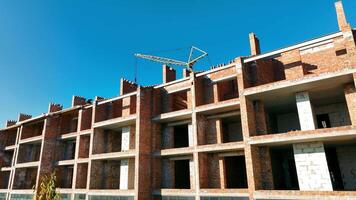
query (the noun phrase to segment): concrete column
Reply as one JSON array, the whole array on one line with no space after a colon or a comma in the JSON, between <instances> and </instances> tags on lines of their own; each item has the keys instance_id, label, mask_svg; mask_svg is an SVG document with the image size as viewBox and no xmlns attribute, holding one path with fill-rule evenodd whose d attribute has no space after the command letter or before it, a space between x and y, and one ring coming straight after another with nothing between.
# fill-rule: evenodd
<instances>
[{"instance_id":1,"label":"concrete column","mask_svg":"<svg viewBox=\"0 0 356 200\"><path fill-rule=\"evenodd\" d=\"M189 189L195 189L196 187L195 180L196 182L195 172L195 168L194 159L190 159L189 162L189 166L190 178L190 182L191 188Z\"/></svg>"},{"instance_id":2,"label":"concrete column","mask_svg":"<svg viewBox=\"0 0 356 200\"><path fill-rule=\"evenodd\" d=\"M130 126L126 127L123 127L122 130L121 147L121 151L128 151L130 148Z\"/></svg>"},{"instance_id":3,"label":"concrete column","mask_svg":"<svg viewBox=\"0 0 356 200\"><path fill-rule=\"evenodd\" d=\"M120 189L123 190L128 189L129 169L129 160L127 159L123 159L122 161L121 159L120 168Z\"/></svg>"},{"instance_id":4,"label":"concrete column","mask_svg":"<svg viewBox=\"0 0 356 200\"><path fill-rule=\"evenodd\" d=\"M301 128L301 130L314 130L316 129L314 116L311 103L310 101L309 94L308 92L298 92L300 93L296 93L296 100L298 112L299 120Z\"/></svg>"},{"instance_id":5,"label":"concrete column","mask_svg":"<svg viewBox=\"0 0 356 200\"><path fill-rule=\"evenodd\" d=\"M219 144L223 143L223 136L222 125L222 121L221 119L217 119L215 122L216 130L217 143Z\"/></svg>"},{"instance_id":6,"label":"concrete column","mask_svg":"<svg viewBox=\"0 0 356 200\"><path fill-rule=\"evenodd\" d=\"M193 146L194 146L194 138L193 127L191 123L189 124L188 125L188 143L190 147Z\"/></svg>"},{"instance_id":7,"label":"concrete column","mask_svg":"<svg viewBox=\"0 0 356 200\"><path fill-rule=\"evenodd\" d=\"M305 191L331 191L333 190L325 153L323 143L321 142L313 142L309 143L302 143L293 145L294 155L296 166L298 178L299 186L300 190Z\"/></svg>"},{"instance_id":8,"label":"concrete column","mask_svg":"<svg viewBox=\"0 0 356 200\"><path fill-rule=\"evenodd\" d=\"M225 158L223 157L219 157L219 169L220 181L220 185L222 189L226 189L226 177L225 162Z\"/></svg>"}]
</instances>

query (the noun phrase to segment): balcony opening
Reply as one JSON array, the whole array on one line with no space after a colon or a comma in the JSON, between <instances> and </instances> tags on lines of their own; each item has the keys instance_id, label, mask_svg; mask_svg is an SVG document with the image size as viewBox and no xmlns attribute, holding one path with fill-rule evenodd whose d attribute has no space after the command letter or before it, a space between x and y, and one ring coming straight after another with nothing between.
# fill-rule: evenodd
<instances>
[{"instance_id":1,"label":"balcony opening","mask_svg":"<svg viewBox=\"0 0 356 200\"><path fill-rule=\"evenodd\" d=\"M42 135L44 125L44 121L39 121L41 122L36 122L28 124L25 124L23 127L21 135L21 139L24 139L33 137Z\"/></svg>"},{"instance_id":2,"label":"balcony opening","mask_svg":"<svg viewBox=\"0 0 356 200\"><path fill-rule=\"evenodd\" d=\"M174 148L186 147L189 146L188 131L188 125L182 125L178 126L175 126L174 129Z\"/></svg>"},{"instance_id":3,"label":"balcony opening","mask_svg":"<svg viewBox=\"0 0 356 200\"><path fill-rule=\"evenodd\" d=\"M37 142L35 143L29 143L21 144L19 148L18 158L17 159L17 163L22 163L39 161L41 146L41 142Z\"/></svg>"},{"instance_id":4,"label":"balcony opening","mask_svg":"<svg viewBox=\"0 0 356 200\"><path fill-rule=\"evenodd\" d=\"M3 138L1 142L4 146L10 146L15 145L16 141L17 133L17 127L16 129L12 129L4 131L1 131L0 134L1 132L1 137Z\"/></svg>"},{"instance_id":5,"label":"balcony opening","mask_svg":"<svg viewBox=\"0 0 356 200\"><path fill-rule=\"evenodd\" d=\"M198 115L197 119L198 129L198 141L199 145L214 144L226 143L233 142L238 142L243 140L242 128L241 121L241 117L239 112L234 111L228 112L215 114L211 115Z\"/></svg>"},{"instance_id":6,"label":"balcony opening","mask_svg":"<svg viewBox=\"0 0 356 200\"><path fill-rule=\"evenodd\" d=\"M218 102L223 101L231 99L238 98L239 97L238 93L238 89L237 80L235 77L234 79L221 81L217 82L217 90Z\"/></svg>"},{"instance_id":7,"label":"balcony opening","mask_svg":"<svg viewBox=\"0 0 356 200\"><path fill-rule=\"evenodd\" d=\"M58 155L57 160L71 160L75 158L76 142L76 138L70 138L72 139L67 139L58 141Z\"/></svg>"},{"instance_id":8,"label":"balcony opening","mask_svg":"<svg viewBox=\"0 0 356 200\"><path fill-rule=\"evenodd\" d=\"M313 104L313 110L315 117L317 129L338 127L351 125L351 122L346 101L344 91L341 86L335 86L335 88L318 91L313 91L309 93L310 97L312 106Z\"/></svg>"},{"instance_id":9,"label":"balcony opening","mask_svg":"<svg viewBox=\"0 0 356 200\"><path fill-rule=\"evenodd\" d=\"M86 187L87 181L88 167L88 163L79 163L77 164L77 168L76 185L76 189L85 189Z\"/></svg>"},{"instance_id":10,"label":"balcony opening","mask_svg":"<svg viewBox=\"0 0 356 200\"><path fill-rule=\"evenodd\" d=\"M56 173L57 181L59 189L60 188L72 188L73 170L73 165L68 165L70 166L57 166Z\"/></svg>"},{"instance_id":11,"label":"balcony opening","mask_svg":"<svg viewBox=\"0 0 356 200\"><path fill-rule=\"evenodd\" d=\"M11 167L14 153L14 150L6 150L2 152L3 154L0 159L0 166L5 167Z\"/></svg>"},{"instance_id":12,"label":"balcony opening","mask_svg":"<svg viewBox=\"0 0 356 200\"><path fill-rule=\"evenodd\" d=\"M92 162L91 170L90 189L133 189L134 187L133 183L134 177L134 172L135 166L134 159L130 158L130 159L117 160L111 159L113 160L98 160Z\"/></svg>"},{"instance_id":13,"label":"balcony opening","mask_svg":"<svg viewBox=\"0 0 356 200\"><path fill-rule=\"evenodd\" d=\"M1 171L0 174L0 189L8 189L9 179L10 175L10 171Z\"/></svg>"},{"instance_id":14,"label":"balcony opening","mask_svg":"<svg viewBox=\"0 0 356 200\"><path fill-rule=\"evenodd\" d=\"M134 126L129 126L127 127L123 127L111 129L95 129L94 134L93 154L109 153L114 152L121 152L136 148L134 146L135 128Z\"/></svg>"},{"instance_id":15,"label":"balcony opening","mask_svg":"<svg viewBox=\"0 0 356 200\"><path fill-rule=\"evenodd\" d=\"M15 174L14 182L13 185L13 189L32 189L33 187L36 183L37 174L38 168L36 167L30 167L26 168L17 168Z\"/></svg>"},{"instance_id":16,"label":"balcony opening","mask_svg":"<svg viewBox=\"0 0 356 200\"><path fill-rule=\"evenodd\" d=\"M327 162L331 181L332 182L333 190L338 191L356 191L356 178L353 174L356 167L356 162L353 160L356 155L356 142L353 140L349 141L333 141L325 142L324 145Z\"/></svg>"},{"instance_id":17,"label":"balcony opening","mask_svg":"<svg viewBox=\"0 0 356 200\"><path fill-rule=\"evenodd\" d=\"M162 127L162 148L164 149L175 148L188 147L189 145L189 135L191 130L189 128L190 124L186 124L175 125L171 124L173 125L168 124Z\"/></svg>"},{"instance_id":18,"label":"balcony opening","mask_svg":"<svg viewBox=\"0 0 356 200\"><path fill-rule=\"evenodd\" d=\"M82 135L80 136L79 147L79 152L78 157L81 158L88 158L89 156L90 137L90 135Z\"/></svg>"},{"instance_id":19,"label":"balcony opening","mask_svg":"<svg viewBox=\"0 0 356 200\"><path fill-rule=\"evenodd\" d=\"M234 116L230 117L222 118L222 125L223 139L223 143L234 142L243 140L242 133L242 129L241 120L240 116Z\"/></svg>"},{"instance_id":20,"label":"balcony opening","mask_svg":"<svg viewBox=\"0 0 356 200\"><path fill-rule=\"evenodd\" d=\"M81 125L80 129L81 131L91 129L92 125L92 108L85 108L87 109L83 109L82 114Z\"/></svg>"},{"instance_id":21,"label":"balcony opening","mask_svg":"<svg viewBox=\"0 0 356 200\"><path fill-rule=\"evenodd\" d=\"M175 161L174 162L175 180L175 188L182 189L190 189L190 169L189 164L190 160L177 160Z\"/></svg>"},{"instance_id":22,"label":"balcony opening","mask_svg":"<svg viewBox=\"0 0 356 200\"><path fill-rule=\"evenodd\" d=\"M294 157L293 149L291 145L286 146L274 147L270 149L271 160L272 166L273 179L274 185L274 189L279 190L299 190L299 187L297 174L295 162Z\"/></svg>"},{"instance_id":23,"label":"balcony opening","mask_svg":"<svg viewBox=\"0 0 356 200\"><path fill-rule=\"evenodd\" d=\"M226 181L226 187L229 188L247 188L247 178L245 161L245 157L243 156L230 156L223 158L225 159Z\"/></svg>"},{"instance_id":24,"label":"balcony opening","mask_svg":"<svg viewBox=\"0 0 356 200\"><path fill-rule=\"evenodd\" d=\"M78 112L77 110L75 111L61 115L60 126L60 132L61 134L65 134L70 133L77 132L78 128Z\"/></svg>"},{"instance_id":25,"label":"balcony opening","mask_svg":"<svg viewBox=\"0 0 356 200\"><path fill-rule=\"evenodd\" d=\"M188 97L190 93L190 90L182 90L184 91L180 91L172 93L168 93L164 91L161 92L161 106L162 110L161 113L165 113L169 112L182 110L186 109L191 105L188 105Z\"/></svg>"},{"instance_id":26,"label":"balcony opening","mask_svg":"<svg viewBox=\"0 0 356 200\"><path fill-rule=\"evenodd\" d=\"M260 126L263 129L264 123L263 125L263 119L266 123L266 130L259 130L261 132L257 135L264 134L271 134L284 133L292 131L296 131L301 130L298 113L295 94L291 93L292 94L277 96L273 98L260 101L253 101L253 105L256 119L256 123L262 123ZM256 124L256 130L258 127Z\"/></svg>"}]
</instances>

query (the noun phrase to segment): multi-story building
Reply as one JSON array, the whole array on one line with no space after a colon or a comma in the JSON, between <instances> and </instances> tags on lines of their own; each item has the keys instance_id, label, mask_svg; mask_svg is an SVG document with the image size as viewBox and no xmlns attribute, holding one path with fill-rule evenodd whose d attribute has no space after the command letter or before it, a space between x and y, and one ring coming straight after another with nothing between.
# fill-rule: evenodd
<instances>
[{"instance_id":1,"label":"multi-story building","mask_svg":"<svg viewBox=\"0 0 356 200\"><path fill-rule=\"evenodd\" d=\"M78 96L72 97L72 107L63 110L62 105L50 103L47 113L33 118L29 115L20 114L17 121L7 121L6 127L0 130L0 191L2 199L32 199L34 185L38 187L41 175L56 171L58 189L64 199L117 200L133 199L138 200L214 200L273 199L356 199L356 50L355 41L356 31L347 23L341 2L336 2L337 20L340 30L335 33L267 53L260 53L259 41L254 34L250 34L251 55L247 57L238 57L229 63L217 66L202 72L183 71L183 78L176 79L176 70L163 65L163 84L146 87L121 79L120 96L107 99L96 97L92 102Z\"/></svg>"}]
</instances>

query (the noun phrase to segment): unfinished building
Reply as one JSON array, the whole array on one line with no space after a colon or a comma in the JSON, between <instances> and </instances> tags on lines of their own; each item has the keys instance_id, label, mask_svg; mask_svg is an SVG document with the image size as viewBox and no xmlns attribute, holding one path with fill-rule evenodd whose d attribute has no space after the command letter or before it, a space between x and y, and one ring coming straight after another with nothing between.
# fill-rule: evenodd
<instances>
[{"instance_id":1,"label":"unfinished building","mask_svg":"<svg viewBox=\"0 0 356 200\"><path fill-rule=\"evenodd\" d=\"M38 187L41 176L47 173L56 172L58 189L63 199L90 200L213 200L278 199L356 199L356 48L355 44L356 30L351 28L346 19L341 2L336 2L337 20L340 30L335 33L267 53L261 53L258 38L250 33L251 56L238 57L229 63L217 66L202 72L183 71L183 77L176 80L176 70L163 65L163 83L152 86L141 86L121 78L120 96L109 98L96 97L92 102L76 95L72 99L72 107L64 109L58 104L50 103L47 113L33 118L21 113L16 121L7 120L6 127L0 130L0 199L32 199L33 193L32 186Z\"/></svg>"}]
</instances>

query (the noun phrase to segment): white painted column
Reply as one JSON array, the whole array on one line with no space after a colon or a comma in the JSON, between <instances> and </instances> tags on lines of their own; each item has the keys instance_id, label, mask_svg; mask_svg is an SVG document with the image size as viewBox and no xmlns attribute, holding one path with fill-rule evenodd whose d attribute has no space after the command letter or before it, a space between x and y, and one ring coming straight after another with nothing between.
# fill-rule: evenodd
<instances>
[{"instance_id":1,"label":"white painted column","mask_svg":"<svg viewBox=\"0 0 356 200\"><path fill-rule=\"evenodd\" d=\"M196 178L197 178L199 177L195 176L195 168L194 159L190 159L189 162L189 166L190 178L190 182L191 188L189 189L196 189L196 185L195 184Z\"/></svg>"},{"instance_id":2,"label":"white painted column","mask_svg":"<svg viewBox=\"0 0 356 200\"><path fill-rule=\"evenodd\" d=\"M298 92L300 93L296 93L296 100L298 112L299 120L301 128L301 130L314 130L316 129L312 106L310 102L309 93L307 92Z\"/></svg>"},{"instance_id":3,"label":"white painted column","mask_svg":"<svg viewBox=\"0 0 356 200\"><path fill-rule=\"evenodd\" d=\"M130 126L126 127L123 127L122 130L121 147L121 151L128 151L130 147Z\"/></svg>"},{"instance_id":4,"label":"white painted column","mask_svg":"<svg viewBox=\"0 0 356 200\"><path fill-rule=\"evenodd\" d=\"M194 146L194 140L193 127L191 123L189 124L188 125L188 143L190 147L193 146Z\"/></svg>"},{"instance_id":5,"label":"white painted column","mask_svg":"<svg viewBox=\"0 0 356 200\"><path fill-rule=\"evenodd\" d=\"M299 186L300 190L305 191L332 191L333 189L328 167L325 153L323 143L321 142L311 142L309 143L302 143L293 145L294 155L296 166L298 178Z\"/></svg>"},{"instance_id":6,"label":"white painted column","mask_svg":"<svg viewBox=\"0 0 356 200\"><path fill-rule=\"evenodd\" d=\"M121 159L120 168L120 189L124 190L127 189L128 189L129 169L129 165L128 167L129 161L128 159L123 159L122 161Z\"/></svg>"},{"instance_id":7,"label":"white painted column","mask_svg":"<svg viewBox=\"0 0 356 200\"><path fill-rule=\"evenodd\" d=\"M324 147L322 142L309 142L305 143L293 144L294 157L295 161L299 185L300 190L305 191L332 191L333 189L326 158ZM300 92L296 94L296 100L298 112L299 119L301 130L315 130L316 128L315 118L313 112L312 104L310 102L309 92Z\"/></svg>"}]
</instances>

